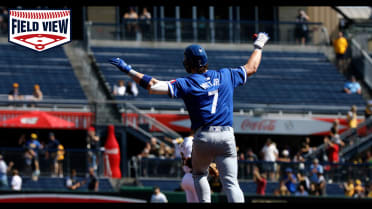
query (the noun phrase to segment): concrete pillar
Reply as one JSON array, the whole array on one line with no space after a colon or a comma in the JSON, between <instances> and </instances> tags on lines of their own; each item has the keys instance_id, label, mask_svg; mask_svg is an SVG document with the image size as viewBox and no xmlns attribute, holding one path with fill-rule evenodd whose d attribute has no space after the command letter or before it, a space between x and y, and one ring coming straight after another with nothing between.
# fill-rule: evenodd
<instances>
[{"instance_id":1,"label":"concrete pillar","mask_svg":"<svg viewBox=\"0 0 372 209\"><path fill-rule=\"evenodd\" d=\"M209 23L210 29L210 42L213 43L215 42L215 26L214 19L215 21L214 14L214 8L215 7L211 6L209 8L209 13L210 25Z\"/></svg>"},{"instance_id":2,"label":"concrete pillar","mask_svg":"<svg viewBox=\"0 0 372 209\"><path fill-rule=\"evenodd\" d=\"M237 22L236 24L235 35L236 33L235 37L235 41L236 43L240 43L240 7L238 6L236 6L236 22Z\"/></svg>"},{"instance_id":3,"label":"concrete pillar","mask_svg":"<svg viewBox=\"0 0 372 209\"><path fill-rule=\"evenodd\" d=\"M193 36L194 42L197 42L198 40L198 36L197 21L197 8L198 7L194 6L192 8L192 17L193 21L192 25L193 31Z\"/></svg>"},{"instance_id":4,"label":"concrete pillar","mask_svg":"<svg viewBox=\"0 0 372 209\"><path fill-rule=\"evenodd\" d=\"M258 33L259 31L259 23L258 25L259 17L259 11L258 6L256 6L254 7L255 21L255 31L253 32Z\"/></svg>"},{"instance_id":5,"label":"concrete pillar","mask_svg":"<svg viewBox=\"0 0 372 209\"><path fill-rule=\"evenodd\" d=\"M176 23L176 38L177 42L181 42L181 29L180 14L180 7L178 6L175 7Z\"/></svg>"},{"instance_id":6,"label":"concrete pillar","mask_svg":"<svg viewBox=\"0 0 372 209\"><path fill-rule=\"evenodd\" d=\"M160 6L160 19L161 19L160 23L161 37L161 41L165 41L165 24L163 18L164 20L164 6Z\"/></svg>"},{"instance_id":7,"label":"concrete pillar","mask_svg":"<svg viewBox=\"0 0 372 209\"><path fill-rule=\"evenodd\" d=\"M228 7L229 15L229 22L230 20L229 25L229 42L233 42L233 21L232 23L233 19L233 7L231 6Z\"/></svg>"},{"instance_id":8,"label":"concrete pillar","mask_svg":"<svg viewBox=\"0 0 372 209\"><path fill-rule=\"evenodd\" d=\"M158 7L156 6L154 6L153 9L153 16L152 16L154 20L152 24L153 24L153 37L154 41L157 41L158 39L158 19L157 21L158 17L158 10L157 12Z\"/></svg>"}]
</instances>

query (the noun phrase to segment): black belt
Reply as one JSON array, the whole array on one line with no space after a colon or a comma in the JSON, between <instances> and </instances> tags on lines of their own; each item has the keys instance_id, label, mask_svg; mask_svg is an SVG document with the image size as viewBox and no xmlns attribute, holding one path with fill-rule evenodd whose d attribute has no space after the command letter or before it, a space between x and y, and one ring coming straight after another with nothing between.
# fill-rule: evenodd
<instances>
[{"instance_id":1,"label":"black belt","mask_svg":"<svg viewBox=\"0 0 372 209\"><path fill-rule=\"evenodd\" d=\"M201 131L216 132L231 131L234 129L230 126L205 126L207 127L203 127L202 126Z\"/></svg>"}]
</instances>

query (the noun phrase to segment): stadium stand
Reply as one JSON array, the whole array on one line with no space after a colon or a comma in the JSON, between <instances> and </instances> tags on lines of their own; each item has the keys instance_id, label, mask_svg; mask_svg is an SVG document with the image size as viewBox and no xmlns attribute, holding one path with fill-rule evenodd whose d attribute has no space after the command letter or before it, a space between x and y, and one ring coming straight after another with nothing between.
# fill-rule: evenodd
<instances>
[{"instance_id":1,"label":"stadium stand","mask_svg":"<svg viewBox=\"0 0 372 209\"><path fill-rule=\"evenodd\" d=\"M155 179L157 180L145 179L141 179L140 182L146 187L152 187L156 185L159 186L162 191L174 191L179 188L180 181L178 180L163 180ZM256 183L252 181L239 181L240 186L243 192L247 194L255 194L256 192ZM339 185L340 184L332 183L328 183L326 189L326 194L329 195L344 195L343 187L342 189ZM274 190L278 188L280 183L276 182L268 182L267 185L266 190L266 194L273 194Z\"/></svg>"},{"instance_id":2,"label":"stadium stand","mask_svg":"<svg viewBox=\"0 0 372 209\"><path fill-rule=\"evenodd\" d=\"M79 82L75 76L70 63L62 47L57 47L42 53L35 52L31 50L27 50L23 47L7 44L0 44L0 94L3 98L7 98L7 94L11 89L14 82L19 83L21 95L31 95L35 84L39 84L44 96L44 100L61 99L86 99L85 95L81 87Z\"/></svg>"},{"instance_id":3,"label":"stadium stand","mask_svg":"<svg viewBox=\"0 0 372 209\"><path fill-rule=\"evenodd\" d=\"M234 104L236 109L242 104L265 104L302 105L328 105L339 106L364 105L365 103L361 95L351 95L345 94L342 90L344 84L347 80L337 69L332 63L328 61L325 55L319 52L273 51L265 51L258 73L254 75L255 78L247 82L246 86L238 88L235 92L234 97ZM114 57L121 57L128 63L141 72L151 75L162 80L169 80L187 75L182 65L183 55L183 49L135 48L103 47L91 47L97 62L107 81L111 87L116 84L119 79L126 79L121 72L117 70L107 63L108 59ZM238 67L244 64L250 53L249 51L231 51L207 50L209 62L209 69L218 69L224 67ZM163 95L149 95L140 88L138 97L115 97L120 100L166 101L167 96Z\"/></svg>"},{"instance_id":4,"label":"stadium stand","mask_svg":"<svg viewBox=\"0 0 372 209\"><path fill-rule=\"evenodd\" d=\"M66 179L64 178L39 177L38 181L34 181L29 177L22 177L23 181L22 186L22 190L27 191L70 191L66 188L65 183ZM100 178L99 181L99 191L102 192L113 192L114 190L108 178ZM78 191L88 191L88 188L87 183L81 187L76 190ZM76 179L79 181L85 180L85 178L81 177Z\"/></svg>"}]
</instances>

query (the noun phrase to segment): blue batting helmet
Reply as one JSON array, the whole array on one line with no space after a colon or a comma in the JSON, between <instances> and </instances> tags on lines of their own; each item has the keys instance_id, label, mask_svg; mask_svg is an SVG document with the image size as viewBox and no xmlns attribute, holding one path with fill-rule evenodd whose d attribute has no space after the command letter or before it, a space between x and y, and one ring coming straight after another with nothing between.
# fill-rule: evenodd
<instances>
[{"instance_id":1,"label":"blue batting helmet","mask_svg":"<svg viewBox=\"0 0 372 209\"><path fill-rule=\"evenodd\" d=\"M208 61L207 55L205 49L199 45L195 44L194 44L187 47L184 52L185 58L184 65L186 64L190 66L191 67L202 67L207 65Z\"/></svg>"}]
</instances>

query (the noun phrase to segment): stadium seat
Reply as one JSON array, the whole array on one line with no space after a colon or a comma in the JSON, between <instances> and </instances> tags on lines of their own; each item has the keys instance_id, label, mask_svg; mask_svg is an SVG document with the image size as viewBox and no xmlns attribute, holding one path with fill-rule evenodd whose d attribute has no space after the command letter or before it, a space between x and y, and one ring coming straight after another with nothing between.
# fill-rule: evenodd
<instances>
[{"instance_id":1,"label":"stadium seat","mask_svg":"<svg viewBox=\"0 0 372 209\"><path fill-rule=\"evenodd\" d=\"M53 48L41 53L30 50L19 46L8 44L0 44L0 94L7 94L12 88L12 84L15 82L19 83L21 95L31 95L35 84L39 84L43 93L45 99L80 99L85 100L86 98L84 93L77 78L76 78L71 65L66 55L61 47Z\"/></svg>"},{"instance_id":2,"label":"stadium seat","mask_svg":"<svg viewBox=\"0 0 372 209\"><path fill-rule=\"evenodd\" d=\"M339 73L336 67L328 61L324 54L316 52L299 52L265 51L259 70L252 78L248 79L246 86L238 87L234 93L234 105L238 107L241 104L279 104L302 105L328 105L339 106L364 105L365 103L361 95L347 95L342 91L344 83L347 81L343 75ZM149 74L161 80L169 80L187 75L182 65L183 55L183 49L137 48L103 47L93 47L92 49L98 65L110 86L112 88L120 79L129 80L129 78L106 62L113 57L120 57L139 71L143 73ZM245 63L250 54L250 51L230 51L208 50L208 55L209 69L218 69L224 67L238 67ZM161 95L149 95L140 87L138 98L149 99L153 101L167 101L167 96ZM128 97L124 96L115 98L119 100L128 100Z\"/></svg>"}]
</instances>

